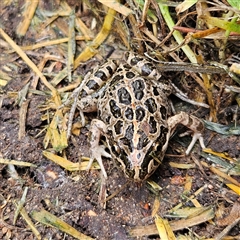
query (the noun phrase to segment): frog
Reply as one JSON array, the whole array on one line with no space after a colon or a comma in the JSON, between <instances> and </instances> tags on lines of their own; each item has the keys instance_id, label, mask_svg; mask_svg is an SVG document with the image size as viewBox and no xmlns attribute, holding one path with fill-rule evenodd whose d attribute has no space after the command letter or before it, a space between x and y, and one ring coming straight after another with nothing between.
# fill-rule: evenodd
<instances>
[{"instance_id":1,"label":"frog","mask_svg":"<svg viewBox=\"0 0 240 240\"><path fill-rule=\"evenodd\" d=\"M84 124L84 113L89 112L97 112L97 117L92 120L89 128L90 160L87 168L89 170L94 160L97 161L104 177L107 178L107 174L103 162L103 157L110 158L114 160L126 177L132 179L136 182L142 182L149 178L159 166L164 158L170 139L179 123L185 126L192 132L192 140L185 153L189 154L198 139L203 150L205 147L202 133L204 130L204 125L202 121L196 117L183 111L173 114L169 96L176 90L169 81L162 78L161 73L153 62L149 60L144 56L139 55L132 52L126 51L122 61L109 60L99 68L86 75L78 90L76 105L80 112L83 126ZM100 144L102 137L105 137L105 144Z\"/></svg>"}]
</instances>

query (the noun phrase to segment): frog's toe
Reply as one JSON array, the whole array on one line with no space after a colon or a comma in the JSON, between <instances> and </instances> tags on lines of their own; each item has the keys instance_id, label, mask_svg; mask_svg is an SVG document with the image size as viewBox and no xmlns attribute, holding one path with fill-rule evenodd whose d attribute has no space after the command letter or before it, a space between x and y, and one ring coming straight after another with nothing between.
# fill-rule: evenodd
<instances>
[{"instance_id":1,"label":"frog's toe","mask_svg":"<svg viewBox=\"0 0 240 240\"><path fill-rule=\"evenodd\" d=\"M104 177L107 178L107 174L104 167L102 160L102 156L104 157L111 158L111 155L107 152L105 150L105 146L103 145L99 145L101 146L95 147L95 148L91 150L91 155L89 163L86 169L87 170L89 170L94 160L96 159L99 165Z\"/></svg>"},{"instance_id":2,"label":"frog's toe","mask_svg":"<svg viewBox=\"0 0 240 240\"><path fill-rule=\"evenodd\" d=\"M189 155L189 154L197 140L199 140L199 142L201 146L202 149L206 148L205 147L203 138L201 133L199 132L195 132L192 137L192 140L187 149L185 153L187 154L185 155Z\"/></svg>"}]
</instances>

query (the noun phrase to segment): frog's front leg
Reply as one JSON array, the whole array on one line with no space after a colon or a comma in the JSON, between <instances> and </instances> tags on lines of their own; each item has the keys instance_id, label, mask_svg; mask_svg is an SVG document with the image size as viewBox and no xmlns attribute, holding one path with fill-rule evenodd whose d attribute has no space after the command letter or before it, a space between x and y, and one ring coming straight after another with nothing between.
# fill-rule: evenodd
<instances>
[{"instance_id":1,"label":"frog's front leg","mask_svg":"<svg viewBox=\"0 0 240 240\"><path fill-rule=\"evenodd\" d=\"M104 177L107 178L107 174L103 165L102 160L102 156L109 158L111 158L111 155L105 151L105 146L103 145L99 145L100 137L107 132L107 128L105 124L105 123L100 120L96 119L93 119L91 123L90 130L89 128L90 134L90 159L89 163L87 167L87 171L91 166L94 160L95 159L96 159L102 171Z\"/></svg>"},{"instance_id":2,"label":"frog's front leg","mask_svg":"<svg viewBox=\"0 0 240 240\"><path fill-rule=\"evenodd\" d=\"M184 112L181 112L169 118L167 122L168 123L169 131L167 135L167 142L173 133L176 128L178 124L181 124L189 128L189 129L193 131L192 141L191 142L188 147L186 151L186 155L188 155L192 149L197 140L199 140L201 146L204 150L205 147L202 135L202 131L204 130L204 126L202 122L197 118ZM163 146L166 147L168 146Z\"/></svg>"}]
</instances>

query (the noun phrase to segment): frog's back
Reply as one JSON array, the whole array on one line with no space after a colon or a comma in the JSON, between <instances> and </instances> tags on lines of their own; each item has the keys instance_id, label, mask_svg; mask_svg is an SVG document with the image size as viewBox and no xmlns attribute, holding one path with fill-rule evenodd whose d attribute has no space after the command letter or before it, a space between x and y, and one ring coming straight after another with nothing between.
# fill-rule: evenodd
<instances>
[{"instance_id":1,"label":"frog's back","mask_svg":"<svg viewBox=\"0 0 240 240\"><path fill-rule=\"evenodd\" d=\"M145 166L143 161L150 161L144 156L151 151L155 151L158 145L161 149L165 142L165 136L168 131L167 120L170 115L170 110L168 100L168 98L162 90L159 83L153 80L142 77L137 72L132 69L126 70L126 66L114 74L105 91L98 101L98 113L99 117L107 126L109 135L108 140L111 147L110 151L120 159L125 159L123 166L124 165L129 164L129 168L141 167Z\"/></svg>"}]
</instances>

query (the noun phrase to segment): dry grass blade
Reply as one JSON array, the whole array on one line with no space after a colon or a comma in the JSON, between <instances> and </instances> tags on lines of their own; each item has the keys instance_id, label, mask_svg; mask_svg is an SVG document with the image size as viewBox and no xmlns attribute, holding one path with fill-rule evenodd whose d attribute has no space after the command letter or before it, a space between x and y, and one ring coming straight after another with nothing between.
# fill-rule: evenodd
<instances>
[{"instance_id":1,"label":"dry grass blade","mask_svg":"<svg viewBox=\"0 0 240 240\"><path fill-rule=\"evenodd\" d=\"M58 109L55 113L55 114L50 124L47 129L47 132L43 141L46 149L50 141L53 147L56 151L61 151L67 147L68 146L67 139L67 132L63 129L59 127L61 124L64 118L63 116L62 109Z\"/></svg>"},{"instance_id":2,"label":"dry grass blade","mask_svg":"<svg viewBox=\"0 0 240 240\"><path fill-rule=\"evenodd\" d=\"M188 197L188 201L193 201L194 203L195 198L204 191L204 188L205 190L207 186L205 185L203 186L196 191L192 195ZM169 213L173 213L178 209L179 209L183 206L183 202L180 203L170 210L169 209Z\"/></svg>"},{"instance_id":3,"label":"dry grass blade","mask_svg":"<svg viewBox=\"0 0 240 240\"><path fill-rule=\"evenodd\" d=\"M206 21L207 23L220 28L231 31L231 32L235 32L240 33L240 25L238 23L230 22L223 20L222 20L218 18L203 16L202 15L202 19Z\"/></svg>"},{"instance_id":4,"label":"dry grass blade","mask_svg":"<svg viewBox=\"0 0 240 240\"><path fill-rule=\"evenodd\" d=\"M189 169L197 167L196 166L194 163L190 164L186 164L174 162L169 162L169 165L174 168L185 169Z\"/></svg>"},{"instance_id":5,"label":"dry grass blade","mask_svg":"<svg viewBox=\"0 0 240 240\"><path fill-rule=\"evenodd\" d=\"M1 70L0 71L0 87L3 86L5 86L11 79L11 78L8 74ZM0 44L1 46L1 41Z\"/></svg>"},{"instance_id":6,"label":"dry grass blade","mask_svg":"<svg viewBox=\"0 0 240 240\"><path fill-rule=\"evenodd\" d=\"M237 194L240 196L240 187L230 183L225 185L227 186L231 189Z\"/></svg>"},{"instance_id":7,"label":"dry grass blade","mask_svg":"<svg viewBox=\"0 0 240 240\"><path fill-rule=\"evenodd\" d=\"M151 1L150 0L146 0L144 3L144 5L142 15L142 21L141 19L142 23L141 22L142 26L144 24L147 17L147 15Z\"/></svg>"},{"instance_id":8,"label":"dry grass blade","mask_svg":"<svg viewBox=\"0 0 240 240\"><path fill-rule=\"evenodd\" d=\"M16 33L20 36L24 36L26 33L31 23L33 17L38 5L39 1L40 0L35 0L31 1L25 1L25 8L23 14L22 14L24 19L20 22L17 28L17 29Z\"/></svg>"},{"instance_id":9,"label":"dry grass blade","mask_svg":"<svg viewBox=\"0 0 240 240\"><path fill-rule=\"evenodd\" d=\"M176 239L172 230L170 226L168 221L164 219L163 219L157 215L155 217L155 223L158 230L159 235L161 239L172 240L176 240Z\"/></svg>"},{"instance_id":10,"label":"dry grass blade","mask_svg":"<svg viewBox=\"0 0 240 240\"><path fill-rule=\"evenodd\" d=\"M230 230L239 223L240 219L240 217L238 218L232 222L230 222L228 226L219 234L213 239L216 240L220 240L224 239L222 240L227 239L225 240L232 239L239 239L239 235L234 237L229 236L225 237Z\"/></svg>"},{"instance_id":11,"label":"dry grass blade","mask_svg":"<svg viewBox=\"0 0 240 240\"><path fill-rule=\"evenodd\" d=\"M214 122L218 121L217 120L217 113L215 103L213 99L213 95L211 90L211 84L210 77L206 74L202 74L202 76L205 88L204 87L207 96L208 102L208 103L210 106L210 119ZM198 56L198 62L199 64L203 64L203 58L200 56Z\"/></svg>"},{"instance_id":12,"label":"dry grass blade","mask_svg":"<svg viewBox=\"0 0 240 240\"><path fill-rule=\"evenodd\" d=\"M81 53L75 60L73 69L75 70L80 64L81 62L85 62L95 55L96 53L96 49L102 44L109 34L111 29L114 18L116 14L115 10L111 9L109 9L107 14L105 17L104 22L102 28L98 34L94 39ZM55 85L56 85L63 79L67 76L67 70L66 68L61 71L58 74L52 81L54 84Z\"/></svg>"},{"instance_id":13,"label":"dry grass blade","mask_svg":"<svg viewBox=\"0 0 240 240\"><path fill-rule=\"evenodd\" d=\"M17 205L16 203L17 207L17 208L14 215L13 224L14 226L16 223L16 221L20 212L22 209L26 201L26 199L28 188L26 187L23 192L21 199L18 203Z\"/></svg>"},{"instance_id":14,"label":"dry grass blade","mask_svg":"<svg viewBox=\"0 0 240 240\"><path fill-rule=\"evenodd\" d=\"M96 52L95 51L99 46L99 45L103 43L103 42L107 37L109 35L116 12L112 9L109 9L106 16L105 17L104 22L102 28L98 34L95 38L82 52L75 60L74 65L74 69L75 69L79 66L80 62L84 62L91 58L91 57L95 55Z\"/></svg>"},{"instance_id":15,"label":"dry grass blade","mask_svg":"<svg viewBox=\"0 0 240 240\"><path fill-rule=\"evenodd\" d=\"M32 45L25 46L21 46L21 49L24 51L33 50L49 46L57 45L68 42L69 40L69 38L60 38L62 39L51 40L44 42L43 40L43 42ZM77 41L81 41L85 40L87 41L92 40L92 38L83 36L76 36L75 39ZM9 50L11 51L7 51L7 53L12 53L16 51L14 50Z\"/></svg>"},{"instance_id":16,"label":"dry grass blade","mask_svg":"<svg viewBox=\"0 0 240 240\"><path fill-rule=\"evenodd\" d=\"M185 218L183 219L194 217L199 215L208 210L208 207L204 207L200 206L201 207L185 207L180 209L176 209L175 211L168 215L167 213L166 217L173 218Z\"/></svg>"},{"instance_id":17,"label":"dry grass blade","mask_svg":"<svg viewBox=\"0 0 240 240\"><path fill-rule=\"evenodd\" d=\"M74 58L76 51L75 31L75 11L73 11L70 13L69 20L69 27L68 34L69 38L68 45L68 59L67 64L68 78L69 82L72 82L72 73L74 62Z\"/></svg>"},{"instance_id":18,"label":"dry grass blade","mask_svg":"<svg viewBox=\"0 0 240 240\"><path fill-rule=\"evenodd\" d=\"M43 72L40 72L36 65L31 61L28 57L16 43L0 28L0 33L2 36L11 46L28 65L40 78L46 87L47 87L51 90L57 105L60 106L60 100L57 96L57 92L55 88L50 84L42 73Z\"/></svg>"},{"instance_id":19,"label":"dry grass blade","mask_svg":"<svg viewBox=\"0 0 240 240\"><path fill-rule=\"evenodd\" d=\"M236 73L236 74L240 75L240 64L237 63L233 63L230 68L229 70L232 72Z\"/></svg>"},{"instance_id":20,"label":"dry grass blade","mask_svg":"<svg viewBox=\"0 0 240 240\"><path fill-rule=\"evenodd\" d=\"M240 187L240 183L236 180L227 174L218 169L214 167L210 167L207 163L203 162L202 163L202 164L204 167L208 167L212 172L216 174L220 177L237 186Z\"/></svg>"},{"instance_id":21,"label":"dry grass blade","mask_svg":"<svg viewBox=\"0 0 240 240\"><path fill-rule=\"evenodd\" d=\"M113 9L118 12L124 15L125 16L127 16L133 13L133 11L125 6L121 4L116 0L110 0L112 1L106 0L97 0L100 2L110 8Z\"/></svg>"},{"instance_id":22,"label":"dry grass blade","mask_svg":"<svg viewBox=\"0 0 240 240\"><path fill-rule=\"evenodd\" d=\"M177 6L176 9L177 14L178 14L185 11L195 4L197 1L198 0L186 0L184 1Z\"/></svg>"},{"instance_id":23,"label":"dry grass blade","mask_svg":"<svg viewBox=\"0 0 240 240\"><path fill-rule=\"evenodd\" d=\"M212 208L208 208L208 209L197 216L193 217L189 219L185 219L177 221L173 221L169 222L170 226L173 231L175 231L187 228L193 226L197 225L210 220L214 218L214 211ZM158 233L157 227L154 225L147 225L149 226L140 227L136 227L130 230L129 233L132 237L139 237L146 236L157 235Z\"/></svg>"},{"instance_id":24,"label":"dry grass blade","mask_svg":"<svg viewBox=\"0 0 240 240\"><path fill-rule=\"evenodd\" d=\"M30 102L30 100L25 100L27 101L24 101L20 108L19 115L19 128L18 139L21 140L25 135L25 129L27 114L28 106Z\"/></svg>"},{"instance_id":25,"label":"dry grass blade","mask_svg":"<svg viewBox=\"0 0 240 240\"><path fill-rule=\"evenodd\" d=\"M229 174L227 175L239 176L240 172L240 164L235 161L229 163L229 162L217 156L211 155L212 154L207 154L203 152L201 155L207 159L210 162L214 163L215 167L216 165L220 171ZM201 164L205 167L211 167L205 162L201 161Z\"/></svg>"},{"instance_id":26,"label":"dry grass blade","mask_svg":"<svg viewBox=\"0 0 240 240\"><path fill-rule=\"evenodd\" d=\"M24 207L23 207L20 212L20 213L22 217L26 222L28 226L29 226L36 238L37 239L41 240L42 239L41 235L35 226L28 214Z\"/></svg>"},{"instance_id":27,"label":"dry grass blade","mask_svg":"<svg viewBox=\"0 0 240 240\"><path fill-rule=\"evenodd\" d=\"M48 151L43 151L43 155L48 159L52 161L69 171L73 171L86 170L86 169L88 165L88 161L83 161L80 163L73 163L64 158L52 153ZM92 164L91 169L100 169L100 167L96 164ZM89 161L89 158L88 159Z\"/></svg>"},{"instance_id":28,"label":"dry grass blade","mask_svg":"<svg viewBox=\"0 0 240 240\"><path fill-rule=\"evenodd\" d=\"M153 204L151 216L154 217L156 216L159 210L160 206L159 196L156 196L154 200L154 203Z\"/></svg>"},{"instance_id":29,"label":"dry grass blade","mask_svg":"<svg viewBox=\"0 0 240 240\"><path fill-rule=\"evenodd\" d=\"M211 149L207 148L206 147L203 151L210 154L214 155L227 160L231 162L236 162L237 160L228 156L226 153L222 153L216 152Z\"/></svg>"},{"instance_id":30,"label":"dry grass blade","mask_svg":"<svg viewBox=\"0 0 240 240\"><path fill-rule=\"evenodd\" d=\"M81 233L72 227L68 224L63 221L50 213L42 209L40 212L34 211L32 211L31 215L35 220L44 224L48 226L54 227L76 238L76 239L83 240L89 240L94 239Z\"/></svg>"},{"instance_id":31,"label":"dry grass blade","mask_svg":"<svg viewBox=\"0 0 240 240\"><path fill-rule=\"evenodd\" d=\"M0 158L0 164L10 164L19 166L30 167L38 167L34 164L32 164L28 162L25 162L16 160L12 160Z\"/></svg>"}]
</instances>

